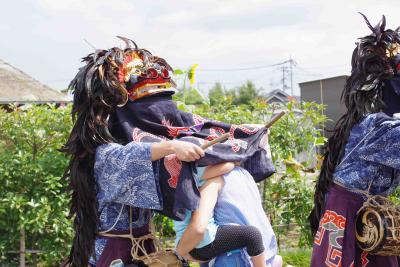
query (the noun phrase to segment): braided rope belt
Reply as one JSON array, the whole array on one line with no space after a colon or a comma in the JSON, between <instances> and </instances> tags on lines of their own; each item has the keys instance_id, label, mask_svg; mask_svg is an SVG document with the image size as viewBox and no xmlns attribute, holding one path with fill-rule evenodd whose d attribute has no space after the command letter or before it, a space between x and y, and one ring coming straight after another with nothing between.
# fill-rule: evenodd
<instances>
[{"instance_id":1,"label":"braided rope belt","mask_svg":"<svg viewBox=\"0 0 400 267\"><path fill-rule=\"evenodd\" d=\"M127 238L131 240L132 244L131 252L132 260L137 260L141 261L145 264L150 267L183 267L183 263L178 259L173 250L163 248L159 239L155 236L154 232L154 228L152 224L151 225L149 234L139 237L134 237L132 230L132 208L130 208L130 234L115 234L107 233L110 231L99 232L98 235L106 237L111 237ZM149 240L152 242L155 248L155 252L148 253L145 248L145 241Z\"/></svg>"}]
</instances>

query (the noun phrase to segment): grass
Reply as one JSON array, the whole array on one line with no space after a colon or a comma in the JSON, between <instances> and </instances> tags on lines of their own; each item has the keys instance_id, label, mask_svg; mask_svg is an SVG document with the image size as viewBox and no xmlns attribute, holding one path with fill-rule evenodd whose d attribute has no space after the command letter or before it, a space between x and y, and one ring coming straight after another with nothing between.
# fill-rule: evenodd
<instances>
[{"instance_id":1,"label":"grass","mask_svg":"<svg viewBox=\"0 0 400 267\"><path fill-rule=\"evenodd\" d=\"M295 267L309 267L310 265L311 253L311 249L300 249L296 250L293 250L281 251L280 254L283 258L284 262L283 266L290 265L294 266Z\"/></svg>"}]
</instances>

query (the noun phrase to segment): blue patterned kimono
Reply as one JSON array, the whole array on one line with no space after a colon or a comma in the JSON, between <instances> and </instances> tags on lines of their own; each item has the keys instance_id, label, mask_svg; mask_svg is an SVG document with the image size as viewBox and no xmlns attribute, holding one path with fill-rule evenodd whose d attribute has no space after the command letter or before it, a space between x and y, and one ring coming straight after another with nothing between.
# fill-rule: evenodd
<instances>
[{"instance_id":1,"label":"blue patterned kimono","mask_svg":"<svg viewBox=\"0 0 400 267\"><path fill-rule=\"evenodd\" d=\"M94 170L94 176L97 182L98 188L98 194L97 195L100 224L99 231L114 230L129 230L129 206L134 207L134 216L133 229L141 227L149 223L151 215L150 209L160 210L162 206L160 194L158 186L158 163L151 161L150 143L137 143L131 142L124 146L114 143L106 144L98 147L96 151ZM98 261L109 239L107 238L97 237L95 244L95 256ZM90 264L95 265L96 261L92 258Z\"/></svg>"},{"instance_id":2,"label":"blue patterned kimono","mask_svg":"<svg viewBox=\"0 0 400 267\"><path fill-rule=\"evenodd\" d=\"M377 194L388 195L399 185L400 177L400 120L389 117L383 113L376 113L368 115L358 124L353 127L347 144L345 150L345 154L341 162L336 168L333 177L334 181L338 182L347 188L352 189L368 190L369 184L371 183L370 194Z\"/></svg>"},{"instance_id":3,"label":"blue patterned kimono","mask_svg":"<svg viewBox=\"0 0 400 267\"><path fill-rule=\"evenodd\" d=\"M373 267L377 266L398 267L397 257L373 255L361 250L356 243L355 233L356 225L356 215L365 200L363 194L355 193L353 189L367 191L371 194L389 195L399 184L400 156L400 120L389 117L382 112L368 115L352 128L345 150L345 154L341 162L337 166L333 175L334 184L330 187L325 197L325 203L318 230L315 235L312 258L310 267L335 266Z\"/></svg>"}]
</instances>

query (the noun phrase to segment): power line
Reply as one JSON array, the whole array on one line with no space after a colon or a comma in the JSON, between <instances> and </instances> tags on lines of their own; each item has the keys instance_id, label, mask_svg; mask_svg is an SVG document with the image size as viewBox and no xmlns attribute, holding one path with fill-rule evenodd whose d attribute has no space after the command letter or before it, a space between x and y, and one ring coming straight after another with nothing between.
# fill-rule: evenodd
<instances>
[{"instance_id":1,"label":"power line","mask_svg":"<svg viewBox=\"0 0 400 267\"><path fill-rule=\"evenodd\" d=\"M246 79L234 81L235 80L227 80L229 81L224 80L201 80L199 77L198 79L202 81L199 81L198 84L213 84L217 83L226 84L243 84L247 82L248 81L258 81L270 78L270 77L272 77L267 75L272 75L272 73L268 73L268 74L257 75L256 77L250 77Z\"/></svg>"},{"instance_id":2,"label":"power line","mask_svg":"<svg viewBox=\"0 0 400 267\"><path fill-rule=\"evenodd\" d=\"M296 83L300 77L312 76L313 77L321 77L322 74L311 71L305 68L300 67L296 61L291 57L287 60L286 60L278 64L267 65L270 66L279 66L276 68L274 68L261 76L238 81L226 80L203 80L199 77L200 78L198 84L201 85L210 85L214 84L218 82L222 84L234 86L234 85L243 84L249 80L251 81L262 80L273 77L281 76L280 80L275 82L270 81L270 87L274 87L276 83L276 85L280 83L282 88L281 89L285 91L289 89L292 96L294 92L297 87ZM258 67L251 67L246 68L235 68L234 70L251 69L257 69ZM213 71L224 71L227 69L215 69Z\"/></svg>"},{"instance_id":3,"label":"power line","mask_svg":"<svg viewBox=\"0 0 400 267\"><path fill-rule=\"evenodd\" d=\"M287 67L288 66L284 65L278 69L282 71L282 79L281 77L282 89L284 91L286 91L287 87L288 88L286 84L286 75L288 71Z\"/></svg>"},{"instance_id":4,"label":"power line","mask_svg":"<svg viewBox=\"0 0 400 267\"><path fill-rule=\"evenodd\" d=\"M263 69L277 66L285 64L289 62L289 60L286 60L286 61L274 64L258 66L249 67L239 68L235 68L217 69L212 69L202 68L198 69L198 71L209 72L216 72L235 71L239 71L254 70Z\"/></svg>"},{"instance_id":5,"label":"power line","mask_svg":"<svg viewBox=\"0 0 400 267\"><path fill-rule=\"evenodd\" d=\"M311 71L305 68L300 67L292 58L289 59L279 63L267 65L250 67L240 68L219 69L204 69L200 68L196 70L198 71L207 72L218 72L235 71L252 70L256 70L274 67L275 66L280 66L289 63L289 70L287 70L288 66L285 66L286 72L290 72L290 68L294 74L293 67L311 76L322 76L322 74ZM71 80L72 79L59 78L61 79L47 80L43 82L61 82L65 81L66 82ZM279 68L280 71L283 68Z\"/></svg>"},{"instance_id":6,"label":"power line","mask_svg":"<svg viewBox=\"0 0 400 267\"><path fill-rule=\"evenodd\" d=\"M198 69L198 71L209 72L222 72L233 71L260 70L269 68L274 67L278 67L269 70L268 72L262 71L262 75L258 75L255 77L250 77L246 79L234 81L230 80L202 80L199 76L199 80L198 84L209 85L219 82L219 83L233 86L246 83L248 81L259 81L274 78L272 77L277 77L279 72L281 76L280 82L283 90L290 89L293 96L294 90L294 82L298 81L299 77L311 76L312 77L321 77L322 74L312 71L308 68L301 67L290 57L289 59L279 63L274 64L257 66L240 68L218 69ZM60 79L44 80L44 83L64 83L70 82L71 79L64 79L60 77ZM273 83L275 84L279 83L277 80ZM287 84L290 82L290 85Z\"/></svg>"},{"instance_id":7,"label":"power line","mask_svg":"<svg viewBox=\"0 0 400 267\"><path fill-rule=\"evenodd\" d=\"M285 90L290 87L289 86L286 85L286 74L289 73L290 75L290 86L292 92L293 90L293 67L296 66L296 62L291 58L288 60L286 60L280 63L267 65L263 66L253 67L242 68L222 69L212 69L212 72L213 71L217 72L218 71L220 72L230 70L228 71L235 70L256 70L269 67L278 66L282 66L272 71L282 70L283 76L281 80L282 84L282 89ZM252 81L261 79L268 78L268 75L272 75L272 73L268 73L270 74L263 74L262 76L255 78L249 78L244 80L238 81L223 81L219 80L211 81L203 81L198 83L203 84L212 84L218 82L219 82L223 84L233 84L244 83L249 80L253 80ZM210 71L211 69L206 69ZM286 65L289 64L289 66Z\"/></svg>"},{"instance_id":8,"label":"power line","mask_svg":"<svg viewBox=\"0 0 400 267\"><path fill-rule=\"evenodd\" d=\"M320 73L318 73L310 71L297 65L296 64L296 68L304 73L306 73L308 75L318 77L324 76Z\"/></svg>"}]
</instances>

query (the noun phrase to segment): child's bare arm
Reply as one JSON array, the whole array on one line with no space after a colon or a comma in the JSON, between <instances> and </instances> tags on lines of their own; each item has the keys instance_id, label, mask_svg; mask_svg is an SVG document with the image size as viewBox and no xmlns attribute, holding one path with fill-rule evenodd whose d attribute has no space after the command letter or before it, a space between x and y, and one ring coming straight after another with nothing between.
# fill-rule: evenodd
<instances>
[{"instance_id":1,"label":"child's bare arm","mask_svg":"<svg viewBox=\"0 0 400 267\"><path fill-rule=\"evenodd\" d=\"M217 200L218 194L221 189L223 185L223 181L221 177L216 178L207 180L205 184L200 188L200 195L201 195L199 207L197 210L192 213L192 217L190 222L188 226L184 232L181 239L178 244L176 250L179 255L186 257L189 252L190 251L195 248L198 243L204 238L204 234L207 229L209 219L213 216L213 211Z\"/></svg>"},{"instance_id":2,"label":"child's bare arm","mask_svg":"<svg viewBox=\"0 0 400 267\"><path fill-rule=\"evenodd\" d=\"M235 163L233 162L225 162L227 163L222 163L214 165L211 165L207 166L202 177L201 178L206 180L209 179L216 177L221 176L232 171L235 166Z\"/></svg>"}]
</instances>

